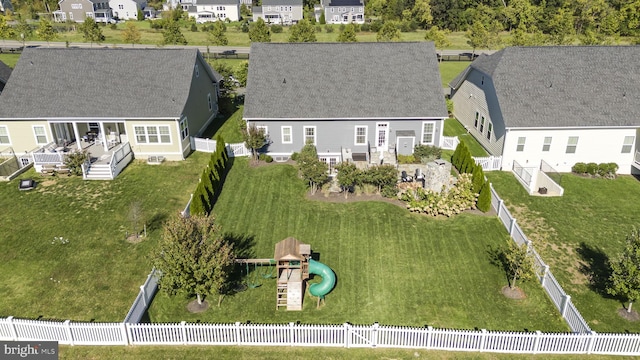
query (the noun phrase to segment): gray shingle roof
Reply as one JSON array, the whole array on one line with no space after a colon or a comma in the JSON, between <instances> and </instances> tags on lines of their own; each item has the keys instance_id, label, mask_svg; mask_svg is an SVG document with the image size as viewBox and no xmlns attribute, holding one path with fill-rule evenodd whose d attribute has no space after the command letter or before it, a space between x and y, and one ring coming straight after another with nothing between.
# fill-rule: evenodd
<instances>
[{"instance_id":1,"label":"gray shingle roof","mask_svg":"<svg viewBox=\"0 0 640 360\"><path fill-rule=\"evenodd\" d=\"M282 6L302 6L303 4L303 0L263 0L262 2L262 6Z\"/></svg>"},{"instance_id":2,"label":"gray shingle roof","mask_svg":"<svg viewBox=\"0 0 640 360\"><path fill-rule=\"evenodd\" d=\"M329 0L329 2L328 6L362 6L362 0Z\"/></svg>"},{"instance_id":3,"label":"gray shingle roof","mask_svg":"<svg viewBox=\"0 0 640 360\"><path fill-rule=\"evenodd\" d=\"M513 47L504 49L489 56L480 57L470 66L492 77L504 120L507 127L559 127L582 126L640 126L640 46L554 46L552 47Z\"/></svg>"},{"instance_id":4,"label":"gray shingle roof","mask_svg":"<svg viewBox=\"0 0 640 360\"><path fill-rule=\"evenodd\" d=\"M0 98L0 118L100 117L130 118L137 117L176 117L181 114L188 96L198 49L78 49L26 48L22 54Z\"/></svg>"},{"instance_id":5,"label":"gray shingle roof","mask_svg":"<svg viewBox=\"0 0 640 360\"><path fill-rule=\"evenodd\" d=\"M1 61L0 62L0 82L2 83L6 83L8 80L12 72L11 68Z\"/></svg>"},{"instance_id":6,"label":"gray shingle roof","mask_svg":"<svg viewBox=\"0 0 640 360\"><path fill-rule=\"evenodd\" d=\"M306 118L313 119L447 117L447 113L434 45L430 42L415 43L252 43L244 115L248 119Z\"/></svg>"},{"instance_id":7,"label":"gray shingle roof","mask_svg":"<svg viewBox=\"0 0 640 360\"><path fill-rule=\"evenodd\" d=\"M223 5L232 6L239 5L239 0L197 0L197 5Z\"/></svg>"}]
</instances>

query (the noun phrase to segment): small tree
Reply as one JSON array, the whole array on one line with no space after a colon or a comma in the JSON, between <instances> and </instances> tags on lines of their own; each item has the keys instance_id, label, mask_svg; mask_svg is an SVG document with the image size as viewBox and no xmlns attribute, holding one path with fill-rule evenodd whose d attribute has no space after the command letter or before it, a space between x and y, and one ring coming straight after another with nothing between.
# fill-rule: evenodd
<instances>
[{"instance_id":1,"label":"small tree","mask_svg":"<svg viewBox=\"0 0 640 360\"><path fill-rule=\"evenodd\" d=\"M336 166L337 174L337 180L342 189L344 193L345 198L347 198L351 188L358 185L362 175L361 171L352 163L342 162Z\"/></svg>"},{"instance_id":2,"label":"small tree","mask_svg":"<svg viewBox=\"0 0 640 360\"><path fill-rule=\"evenodd\" d=\"M235 77L242 87L246 87L248 75L248 68L249 64L248 61L242 61L236 68L235 73Z\"/></svg>"},{"instance_id":3,"label":"small tree","mask_svg":"<svg viewBox=\"0 0 640 360\"><path fill-rule=\"evenodd\" d=\"M199 215L203 216L207 215L207 210L208 204L205 198L206 194L206 191L202 182L199 182L193 194L193 197L191 201L190 210L190 215L192 216Z\"/></svg>"},{"instance_id":4,"label":"small tree","mask_svg":"<svg viewBox=\"0 0 640 360\"><path fill-rule=\"evenodd\" d=\"M263 147L264 147L267 141L267 136L263 128L258 128L254 123L244 127L243 132L243 137L245 144L252 152L252 158L255 162L258 158L258 150Z\"/></svg>"},{"instance_id":5,"label":"small tree","mask_svg":"<svg viewBox=\"0 0 640 360\"><path fill-rule=\"evenodd\" d=\"M319 19L319 24L321 25L325 25L326 23L326 18L324 9L323 8Z\"/></svg>"},{"instance_id":6,"label":"small tree","mask_svg":"<svg viewBox=\"0 0 640 360\"><path fill-rule=\"evenodd\" d=\"M137 14L137 20L139 21L143 21L145 18L143 11L140 9L138 9Z\"/></svg>"},{"instance_id":7,"label":"small tree","mask_svg":"<svg viewBox=\"0 0 640 360\"><path fill-rule=\"evenodd\" d=\"M472 24L471 28L467 31L465 35L468 39L467 44L472 47L474 55L477 48L483 48L488 47L489 39L489 33L486 28L482 22L477 21Z\"/></svg>"},{"instance_id":8,"label":"small tree","mask_svg":"<svg viewBox=\"0 0 640 360\"><path fill-rule=\"evenodd\" d=\"M630 303L627 308L627 312L631 312L633 303L640 298L640 229L634 228L626 238L625 248L615 261L610 264L612 271L609 279L610 283L606 291L613 296L620 296Z\"/></svg>"},{"instance_id":9,"label":"small tree","mask_svg":"<svg viewBox=\"0 0 640 360\"><path fill-rule=\"evenodd\" d=\"M319 187L328 180L328 165L318 159L317 151L315 145L311 144L307 144L302 149L297 159L298 167L301 175L310 185L312 196L316 192Z\"/></svg>"},{"instance_id":10,"label":"small tree","mask_svg":"<svg viewBox=\"0 0 640 360\"><path fill-rule=\"evenodd\" d=\"M292 43L301 42L317 42L315 27L306 19L302 19L296 24L290 27L290 35L288 41Z\"/></svg>"},{"instance_id":11,"label":"small tree","mask_svg":"<svg viewBox=\"0 0 640 360\"><path fill-rule=\"evenodd\" d=\"M377 33L376 38L378 42L382 42L399 41L401 38L401 33L395 21L386 21Z\"/></svg>"},{"instance_id":12,"label":"small tree","mask_svg":"<svg viewBox=\"0 0 640 360\"><path fill-rule=\"evenodd\" d=\"M479 194L485 182L485 177L484 172L481 166L475 166L473 171L472 174L472 191L477 194Z\"/></svg>"},{"instance_id":13,"label":"small tree","mask_svg":"<svg viewBox=\"0 0 640 360\"><path fill-rule=\"evenodd\" d=\"M39 20L39 25L37 31L38 37L43 40L47 42L49 47L50 40L51 41L57 38L57 33L53 27L53 26L50 21L47 20L43 18Z\"/></svg>"},{"instance_id":14,"label":"small tree","mask_svg":"<svg viewBox=\"0 0 640 360\"><path fill-rule=\"evenodd\" d=\"M251 42L271 42L271 38L270 31L268 27L262 18L258 18L257 21L249 25L249 38Z\"/></svg>"},{"instance_id":15,"label":"small tree","mask_svg":"<svg viewBox=\"0 0 640 360\"><path fill-rule=\"evenodd\" d=\"M94 42L98 44L105 40L105 36L103 35L102 31L98 26L94 19L90 17L87 17L82 24L78 27L82 34L85 41L90 41L91 47Z\"/></svg>"},{"instance_id":16,"label":"small tree","mask_svg":"<svg viewBox=\"0 0 640 360\"><path fill-rule=\"evenodd\" d=\"M90 154L85 150L76 150L68 153L64 160L64 164L69 168L69 173L72 175L80 176L83 174L82 167L83 164L86 163L89 158Z\"/></svg>"},{"instance_id":17,"label":"small tree","mask_svg":"<svg viewBox=\"0 0 640 360\"><path fill-rule=\"evenodd\" d=\"M140 223L144 221L144 215L142 207L142 202L137 200L131 203L129 208L128 217L129 221L131 222L132 230L133 235L138 238L140 234Z\"/></svg>"},{"instance_id":18,"label":"small tree","mask_svg":"<svg viewBox=\"0 0 640 360\"><path fill-rule=\"evenodd\" d=\"M187 45L187 41L182 33L178 22L169 20L166 24L164 29L162 33L163 37L163 44L176 45Z\"/></svg>"},{"instance_id":19,"label":"small tree","mask_svg":"<svg viewBox=\"0 0 640 360\"><path fill-rule=\"evenodd\" d=\"M340 33L338 37L338 42L357 42L356 33L356 29L355 24L351 23L349 25L348 23Z\"/></svg>"},{"instance_id":20,"label":"small tree","mask_svg":"<svg viewBox=\"0 0 640 360\"><path fill-rule=\"evenodd\" d=\"M533 258L528 255L527 244L519 245L512 240L508 239L508 244L506 249L503 254L503 258L505 263L505 267L508 277L510 280L509 286L511 289L515 289L517 280L527 280L533 277L535 274Z\"/></svg>"},{"instance_id":21,"label":"small tree","mask_svg":"<svg viewBox=\"0 0 640 360\"><path fill-rule=\"evenodd\" d=\"M5 16L1 15L0 16L0 39L4 40L9 39L14 37L14 32L12 27L8 24Z\"/></svg>"},{"instance_id":22,"label":"small tree","mask_svg":"<svg viewBox=\"0 0 640 360\"><path fill-rule=\"evenodd\" d=\"M223 21L216 21L211 29L208 33L208 38L210 42L217 46L224 46L228 44L228 39L226 35L226 26Z\"/></svg>"},{"instance_id":23,"label":"small tree","mask_svg":"<svg viewBox=\"0 0 640 360\"><path fill-rule=\"evenodd\" d=\"M133 45L131 46L135 46L135 44L139 43L141 39L141 34L138 28L135 23L131 22L127 22L123 31L122 32L122 38L125 43L128 43Z\"/></svg>"},{"instance_id":24,"label":"small tree","mask_svg":"<svg viewBox=\"0 0 640 360\"><path fill-rule=\"evenodd\" d=\"M196 294L198 304L203 304L203 297L214 293L219 295L218 306L220 306L223 296L226 292L235 259L233 245L224 238L220 227L216 225L214 216L201 216L197 215L186 218L178 216L173 217L165 224L162 239L154 257L154 266L163 273L159 281L161 289L172 295L181 292L188 294Z\"/></svg>"},{"instance_id":25,"label":"small tree","mask_svg":"<svg viewBox=\"0 0 640 360\"><path fill-rule=\"evenodd\" d=\"M378 193L382 193L383 188L391 188L395 187L398 179L398 175L397 170L394 166L388 165L380 165L371 167L365 171L364 176L364 181L368 183L376 186Z\"/></svg>"}]
</instances>

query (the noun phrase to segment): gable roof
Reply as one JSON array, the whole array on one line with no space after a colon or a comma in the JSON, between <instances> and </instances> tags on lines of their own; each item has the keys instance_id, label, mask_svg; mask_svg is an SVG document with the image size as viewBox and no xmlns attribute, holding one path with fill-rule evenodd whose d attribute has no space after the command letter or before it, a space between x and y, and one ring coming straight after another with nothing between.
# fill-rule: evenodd
<instances>
[{"instance_id":1,"label":"gable roof","mask_svg":"<svg viewBox=\"0 0 640 360\"><path fill-rule=\"evenodd\" d=\"M640 61L640 46L552 46L550 47L510 47L490 55L480 57L470 65L471 69L477 70L491 77L506 127L560 127L583 126L640 126ZM462 82L453 80L451 84L454 89Z\"/></svg>"},{"instance_id":2,"label":"gable roof","mask_svg":"<svg viewBox=\"0 0 640 360\"><path fill-rule=\"evenodd\" d=\"M117 118L154 117L178 117L183 110L189 93L197 57L200 52L196 49L82 49L26 48L22 54L0 98L0 118L113 117ZM208 73L215 78L211 69L201 69L200 73Z\"/></svg>"},{"instance_id":3,"label":"gable roof","mask_svg":"<svg viewBox=\"0 0 640 360\"><path fill-rule=\"evenodd\" d=\"M415 43L253 43L251 49L244 114L245 119L301 119L396 118L447 117L435 48L432 42Z\"/></svg>"},{"instance_id":4,"label":"gable roof","mask_svg":"<svg viewBox=\"0 0 640 360\"><path fill-rule=\"evenodd\" d=\"M12 69L4 63L1 60L0 62L0 83L6 83L8 80L12 72Z\"/></svg>"}]
</instances>

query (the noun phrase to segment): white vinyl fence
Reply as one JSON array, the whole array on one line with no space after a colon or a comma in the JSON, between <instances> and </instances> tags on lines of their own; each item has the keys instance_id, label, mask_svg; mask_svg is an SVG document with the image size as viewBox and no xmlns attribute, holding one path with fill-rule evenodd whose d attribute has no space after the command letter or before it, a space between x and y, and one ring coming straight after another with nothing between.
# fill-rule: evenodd
<instances>
[{"instance_id":1,"label":"white vinyl fence","mask_svg":"<svg viewBox=\"0 0 640 360\"><path fill-rule=\"evenodd\" d=\"M507 230L514 241L519 245L527 244L530 255L533 256L537 274L542 286L550 297L552 301L563 317L573 332L580 333L591 333L590 328L577 309L572 303L569 295L565 293L552 274L549 268L535 250L515 219L510 213L492 186L491 185L492 199L492 207L497 213L499 218Z\"/></svg>"},{"instance_id":2,"label":"white vinyl fence","mask_svg":"<svg viewBox=\"0 0 640 360\"><path fill-rule=\"evenodd\" d=\"M455 150L458 145L460 142L459 138L457 136L451 137L443 136L442 139L440 148L447 150Z\"/></svg>"},{"instance_id":3,"label":"white vinyl fence","mask_svg":"<svg viewBox=\"0 0 640 360\"><path fill-rule=\"evenodd\" d=\"M10 318L0 318L0 340L25 341L29 340L54 341L68 345L213 345L325 347L361 348L394 348L459 351L476 351L508 353L524 353L640 355L640 334L561 333L521 332L435 329L431 327L398 327L377 325L352 325L347 323L339 325L261 324L246 324L237 322L233 324L208 324L194 323L150 324L110 323L84 323L23 320Z\"/></svg>"},{"instance_id":4,"label":"white vinyl fence","mask_svg":"<svg viewBox=\"0 0 640 360\"><path fill-rule=\"evenodd\" d=\"M210 139L191 137L191 143L192 147L195 151L208 152L214 152L216 149L217 141ZM232 144L226 144L226 148L228 156L232 157L251 156L251 150L247 148L244 143L236 143Z\"/></svg>"},{"instance_id":5,"label":"white vinyl fence","mask_svg":"<svg viewBox=\"0 0 640 360\"><path fill-rule=\"evenodd\" d=\"M488 157L473 157L473 158L478 166L479 165L482 167L483 171L487 171L500 170L502 166L502 156L490 156Z\"/></svg>"},{"instance_id":6,"label":"white vinyl fence","mask_svg":"<svg viewBox=\"0 0 640 360\"><path fill-rule=\"evenodd\" d=\"M147 279L144 284L140 286L140 290L133 304L124 320L125 323L139 323L141 320L156 292L158 287L159 272L154 267L151 272L147 277Z\"/></svg>"}]
</instances>

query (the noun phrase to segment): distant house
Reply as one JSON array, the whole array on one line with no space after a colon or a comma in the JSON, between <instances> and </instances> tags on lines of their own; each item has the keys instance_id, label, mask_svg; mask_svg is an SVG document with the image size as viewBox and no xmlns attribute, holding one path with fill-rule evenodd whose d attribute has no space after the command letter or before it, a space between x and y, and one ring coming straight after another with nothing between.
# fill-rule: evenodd
<instances>
[{"instance_id":1,"label":"distant house","mask_svg":"<svg viewBox=\"0 0 640 360\"><path fill-rule=\"evenodd\" d=\"M216 21L220 20L225 21L238 21L240 18L240 4L239 0L194 0L193 4L187 7L187 10L189 17L194 18L197 23L203 23Z\"/></svg>"},{"instance_id":2,"label":"distant house","mask_svg":"<svg viewBox=\"0 0 640 360\"><path fill-rule=\"evenodd\" d=\"M320 158L331 166L343 161L362 161L374 163L395 163L395 154L412 154L415 144L439 145L442 139L443 122L448 116L433 42L415 43L256 43L252 44L244 112L243 117L247 123L265 129L271 142L263 149L279 161L288 159L292 153L297 152L308 142L316 145Z\"/></svg>"},{"instance_id":3,"label":"distant house","mask_svg":"<svg viewBox=\"0 0 640 360\"><path fill-rule=\"evenodd\" d=\"M0 94L1 94L11 74L12 70L11 68L1 61L0 62Z\"/></svg>"},{"instance_id":4,"label":"distant house","mask_svg":"<svg viewBox=\"0 0 640 360\"><path fill-rule=\"evenodd\" d=\"M114 17L123 20L137 20L137 16L139 11L143 11L147 6L147 0L109 0L109 4L112 10Z\"/></svg>"},{"instance_id":5,"label":"distant house","mask_svg":"<svg viewBox=\"0 0 640 360\"><path fill-rule=\"evenodd\" d=\"M59 22L73 21L81 23L88 17L92 17L97 23L106 23L111 22L113 18L113 14L108 0L61 0L58 2L60 9L53 12L54 21Z\"/></svg>"},{"instance_id":6,"label":"distant house","mask_svg":"<svg viewBox=\"0 0 640 360\"><path fill-rule=\"evenodd\" d=\"M97 159L91 166L89 173L124 147L134 152L136 157L143 159L154 156L170 160L183 160L191 151L190 136L199 136L213 120L218 110L218 83L220 76L211 69L197 49L80 49L26 48L22 54L0 98L0 134L0 147L10 147L17 153L34 152L54 154L79 149L88 150Z\"/></svg>"},{"instance_id":7,"label":"distant house","mask_svg":"<svg viewBox=\"0 0 640 360\"><path fill-rule=\"evenodd\" d=\"M14 11L13 6L10 0L0 0L0 12L4 13L8 11Z\"/></svg>"},{"instance_id":8,"label":"distant house","mask_svg":"<svg viewBox=\"0 0 640 360\"><path fill-rule=\"evenodd\" d=\"M363 0L326 0L327 2L324 7L325 19L327 24L342 24L355 23L360 24L364 23L365 18L364 11L364 4Z\"/></svg>"},{"instance_id":9,"label":"distant house","mask_svg":"<svg viewBox=\"0 0 640 360\"><path fill-rule=\"evenodd\" d=\"M265 22L273 24L284 24L286 25L295 24L303 18L303 0L262 0L262 6L257 6L253 7L253 20L256 21L261 17Z\"/></svg>"},{"instance_id":10,"label":"distant house","mask_svg":"<svg viewBox=\"0 0 640 360\"><path fill-rule=\"evenodd\" d=\"M455 115L475 138L493 155L502 156L502 170L511 170L515 163L525 167L539 167L543 160L558 172L569 172L576 162L616 162L620 173L629 174L639 164L635 161L638 148L637 141L640 125L640 46L554 46L550 47L509 47L490 55L482 55L450 83Z\"/></svg>"}]
</instances>

